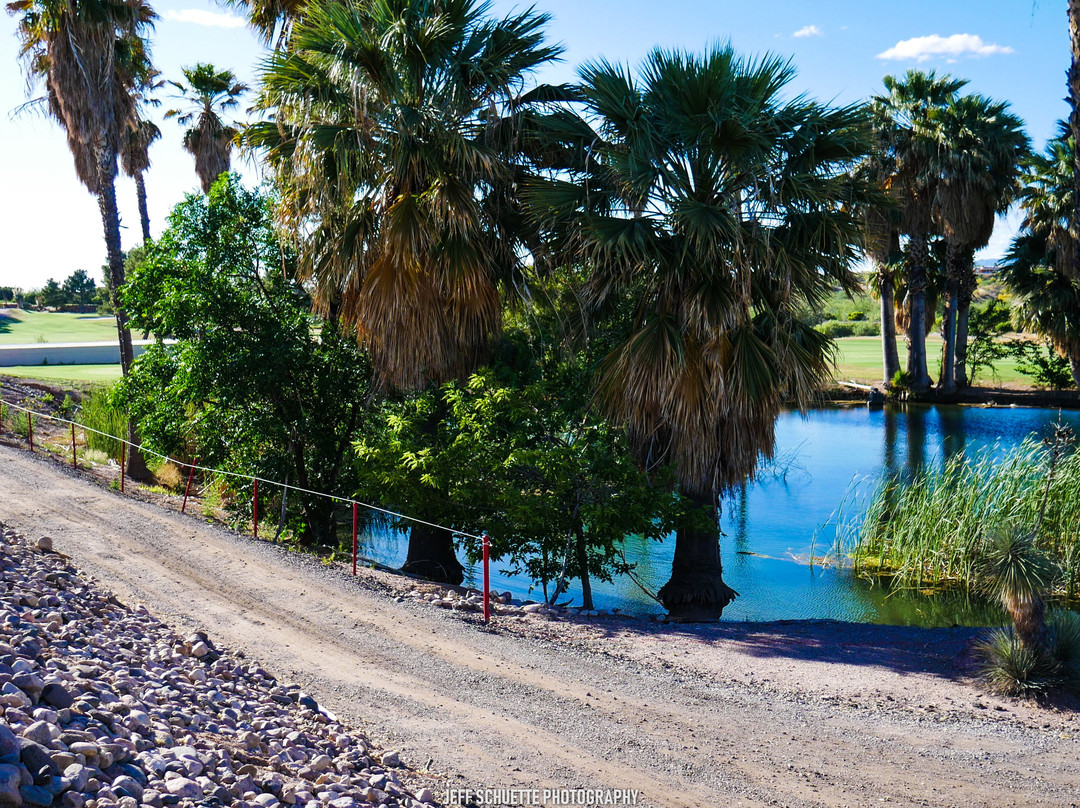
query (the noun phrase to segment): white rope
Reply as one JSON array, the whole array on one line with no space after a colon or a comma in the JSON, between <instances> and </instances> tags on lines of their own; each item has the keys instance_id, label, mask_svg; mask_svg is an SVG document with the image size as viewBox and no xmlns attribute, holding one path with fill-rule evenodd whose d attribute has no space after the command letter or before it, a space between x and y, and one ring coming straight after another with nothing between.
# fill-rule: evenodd
<instances>
[{"instance_id":1,"label":"white rope","mask_svg":"<svg viewBox=\"0 0 1080 808\"><path fill-rule=\"evenodd\" d=\"M316 496L325 497L337 502L353 504L381 513L427 526L447 531L452 534L483 541L483 537L410 516L364 502L308 489L255 476L205 467L191 463L187 463L153 451L125 439L64 418L43 413L6 401L0 401L0 406L7 406L60 423L70 424L84 430L118 441L128 446L153 455L185 468L260 482L285 489Z\"/></svg>"}]
</instances>

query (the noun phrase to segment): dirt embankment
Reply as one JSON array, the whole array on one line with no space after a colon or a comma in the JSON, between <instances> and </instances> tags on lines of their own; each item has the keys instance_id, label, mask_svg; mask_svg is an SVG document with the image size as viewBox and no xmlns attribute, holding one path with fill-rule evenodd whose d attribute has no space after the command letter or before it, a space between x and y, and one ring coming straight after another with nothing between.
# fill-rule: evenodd
<instances>
[{"instance_id":1,"label":"dirt embankment","mask_svg":"<svg viewBox=\"0 0 1080 808\"><path fill-rule=\"evenodd\" d=\"M295 679L331 710L362 726L378 743L402 750L402 760L453 788L610 788L639 790L639 806L804 805L1064 806L1080 804L1080 716L1068 710L1007 703L983 695L966 679L962 659L972 631L907 629L833 623L730 624L670 628L630 620L575 622L532 615L502 619L486 630L475 615L439 609L399 596L409 581L369 570L355 580L344 571L90 484L62 467L0 445L0 520L31 536L50 534L58 548L124 599L238 648L278 675Z\"/></svg>"}]
</instances>

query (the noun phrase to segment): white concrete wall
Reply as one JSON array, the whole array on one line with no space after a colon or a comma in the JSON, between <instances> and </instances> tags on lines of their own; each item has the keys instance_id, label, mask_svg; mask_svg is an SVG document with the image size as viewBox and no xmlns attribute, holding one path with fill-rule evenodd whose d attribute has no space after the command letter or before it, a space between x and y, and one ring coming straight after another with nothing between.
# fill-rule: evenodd
<instances>
[{"instance_id":1,"label":"white concrete wall","mask_svg":"<svg viewBox=\"0 0 1080 808\"><path fill-rule=\"evenodd\" d=\"M44 343L13 345L0 345L0 367L75 364L120 364L119 345L108 342L94 342L92 343ZM154 341L134 340L133 345L135 357L139 355Z\"/></svg>"}]
</instances>

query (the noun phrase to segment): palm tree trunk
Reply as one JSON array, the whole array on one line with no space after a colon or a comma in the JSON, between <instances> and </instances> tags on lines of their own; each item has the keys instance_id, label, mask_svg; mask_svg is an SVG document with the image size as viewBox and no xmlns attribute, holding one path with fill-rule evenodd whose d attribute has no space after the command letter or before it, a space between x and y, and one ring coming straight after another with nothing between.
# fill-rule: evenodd
<instances>
[{"instance_id":1,"label":"palm tree trunk","mask_svg":"<svg viewBox=\"0 0 1080 808\"><path fill-rule=\"evenodd\" d=\"M690 495L697 519L680 527L677 531L671 578L659 591L658 597L673 619L688 621L715 620L720 619L723 609L739 595L723 582L719 540L719 525L717 509L709 496Z\"/></svg>"},{"instance_id":2,"label":"palm tree trunk","mask_svg":"<svg viewBox=\"0 0 1080 808\"><path fill-rule=\"evenodd\" d=\"M103 224L121 360L122 373L125 377L129 375L134 356L131 335L126 312L120 304L117 295L124 282L124 268L120 234L119 217L115 192L115 180L118 157L114 151L104 147L99 155L98 170L98 202ZM146 479L150 476L142 452L138 449L140 441L133 423L128 424L128 440L131 445L128 454L127 474L134 479Z\"/></svg>"},{"instance_id":3,"label":"palm tree trunk","mask_svg":"<svg viewBox=\"0 0 1080 808\"><path fill-rule=\"evenodd\" d=\"M907 371L911 378L911 389L916 392L924 392L930 388L932 382L927 369L925 319L925 299L927 282L926 271L929 254L929 238L927 234L917 234L911 236L909 247L909 259L907 268L908 282L908 294L910 298L910 321L908 327L909 350Z\"/></svg>"},{"instance_id":4,"label":"palm tree trunk","mask_svg":"<svg viewBox=\"0 0 1080 808\"><path fill-rule=\"evenodd\" d=\"M452 533L448 530L416 524L411 528L408 546L407 558L401 569L405 572L422 576L431 580L456 585L461 584L464 579L464 569L456 557Z\"/></svg>"},{"instance_id":5,"label":"palm tree trunk","mask_svg":"<svg viewBox=\"0 0 1080 808\"><path fill-rule=\"evenodd\" d=\"M894 282L890 273L883 265L879 270L879 289L881 301L881 330L883 359L884 383L889 384L900 370L896 337L895 314L895 293Z\"/></svg>"},{"instance_id":6,"label":"palm tree trunk","mask_svg":"<svg viewBox=\"0 0 1080 808\"><path fill-rule=\"evenodd\" d=\"M1068 82L1070 113L1069 124L1074 143L1080 143L1080 0L1068 0L1068 17L1071 52L1071 63L1067 74ZM1073 232L1080 232L1080 149L1076 149L1074 155L1074 189ZM1080 248L1074 252L1074 268L1076 276L1080 278Z\"/></svg>"},{"instance_id":7,"label":"palm tree trunk","mask_svg":"<svg viewBox=\"0 0 1080 808\"><path fill-rule=\"evenodd\" d=\"M1069 356L1070 369L1073 377L1074 383L1078 390L1080 390L1080 356L1074 353Z\"/></svg>"},{"instance_id":8,"label":"palm tree trunk","mask_svg":"<svg viewBox=\"0 0 1080 808\"><path fill-rule=\"evenodd\" d=\"M966 370L966 358L968 343L968 326L971 302L977 285L977 280L974 273L974 252L968 249L964 256L964 264L959 278L955 353L954 376L957 388L964 389L969 386Z\"/></svg>"},{"instance_id":9,"label":"palm tree trunk","mask_svg":"<svg viewBox=\"0 0 1080 808\"><path fill-rule=\"evenodd\" d=\"M960 279L963 269L963 250L950 241L948 248L946 287L946 302L943 326L943 345L941 374L938 385L939 390L944 393L954 393L957 388L954 372L956 362L957 328L957 314Z\"/></svg>"},{"instance_id":10,"label":"palm tree trunk","mask_svg":"<svg viewBox=\"0 0 1080 808\"><path fill-rule=\"evenodd\" d=\"M148 213L145 181L143 172L136 172L134 179L136 186L139 212L142 230L143 242L146 245L151 239L150 227Z\"/></svg>"}]
</instances>

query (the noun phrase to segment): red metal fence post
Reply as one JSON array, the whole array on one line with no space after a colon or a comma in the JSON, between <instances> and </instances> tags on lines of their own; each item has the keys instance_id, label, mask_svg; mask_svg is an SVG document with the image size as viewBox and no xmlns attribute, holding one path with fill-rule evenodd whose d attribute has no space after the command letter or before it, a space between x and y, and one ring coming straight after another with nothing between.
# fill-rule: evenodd
<instances>
[{"instance_id":1,"label":"red metal fence post","mask_svg":"<svg viewBox=\"0 0 1080 808\"><path fill-rule=\"evenodd\" d=\"M253 492L253 526L254 538L258 539L258 479L254 477Z\"/></svg>"},{"instance_id":2,"label":"red metal fence post","mask_svg":"<svg viewBox=\"0 0 1080 808\"><path fill-rule=\"evenodd\" d=\"M186 513L186 505L189 495L189 493L195 468L195 462L190 465L188 478L185 489L182 507L182 513ZM196 458L196 464L198 459Z\"/></svg>"},{"instance_id":3,"label":"red metal fence post","mask_svg":"<svg viewBox=\"0 0 1080 808\"><path fill-rule=\"evenodd\" d=\"M33 437L32 418L32 414L27 410L28 429L29 447L31 452L34 452Z\"/></svg>"},{"instance_id":4,"label":"red metal fence post","mask_svg":"<svg viewBox=\"0 0 1080 808\"><path fill-rule=\"evenodd\" d=\"M75 426L74 422L71 422L71 434L72 456L72 463L73 469L77 469L76 447L75 436Z\"/></svg>"},{"instance_id":5,"label":"red metal fence post","mask_svg":"<svg viewBox=\"0 0 1080 808\"><path fill-rule=\"evenodd\" d=\"M490 541L488 536L485 532L482 536L483 570L483 619L485 624L490 621L490 586L489 563L489 555Z\"/></svg>"},{"instance_id":6,"label":"red metal fence post","mask_svg":"<svg viewBox=\"0 0 1080 808\"><path fill-rule=\"evenodd\" d=\"M357 573L357 558L358 526L358 504L354 502L352 505L352 573L355 577Z\"/></svg>"},{"instance_id":7,"label":"red metal fence post","mask_svg":"<svg viewBox=\"0 0 1080 808\"><path fill-rule=\"evenodd\" d=\"M121 441L120 477L120 489L121 493L125 493L125 477L126 455L126 442Z\"/></svg>"}]
</instances>

